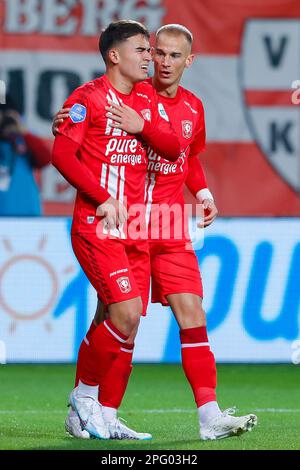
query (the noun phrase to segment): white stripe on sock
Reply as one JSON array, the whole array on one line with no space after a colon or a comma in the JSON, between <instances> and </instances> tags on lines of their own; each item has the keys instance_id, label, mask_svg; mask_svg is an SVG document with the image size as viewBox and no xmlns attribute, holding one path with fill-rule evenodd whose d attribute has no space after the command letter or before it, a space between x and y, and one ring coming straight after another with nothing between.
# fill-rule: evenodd
<instances>
[{"instance_id":1,"label":"white stripe on sock","mask_svg":"<svg viewBox=\"0 0 300 470\"><path fill-rule=\"evenodd\" d=\"M85 335L84 340L84 342L89 346L90 345L89 341Z\"/></svg>"},{"instance_id":2,"label":"white stripe on sock","mask_svg":"<svg viewBox=\"0 0 300 470\"><path fill-rule=\"evenodd\" d=\"M119 336L107 325L106 321L104 321L104 325L112 335L122 343L126 343L127 339L124 339Z\"/></svg>"},{"instance_id":3,"label":"white stripe on sock","mask_svg":"<svg viewBox=\"0 0 300 470\"><path fill-rule=\"evenodd\" d=\"M120 350L124 352L131 353L134 351L132 350L126 349L121 347L121 349Z\"/></svg>"},{"instance_id":4,"label":"white stripe on sock","mask_svg":"<svg viewBox=\"0 0 300 470\"><path fill-rule=\"evenodd\" d=\"M200 343L190 343L192 344L186 343L181 345L181 348L183 348L196 347L209 346L209 342L204 342Z\"/></svg>"}]
</instances>

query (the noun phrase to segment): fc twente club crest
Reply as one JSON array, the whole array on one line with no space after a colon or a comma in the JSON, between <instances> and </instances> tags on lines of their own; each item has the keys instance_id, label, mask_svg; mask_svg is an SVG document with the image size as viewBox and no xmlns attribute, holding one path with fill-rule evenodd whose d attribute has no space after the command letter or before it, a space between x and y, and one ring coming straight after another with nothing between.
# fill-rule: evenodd
<instances>
[{"instance_id":1,"label":"fc twente club crest","mask_svg":"<svg viewBox=\"0 0 300 470\"><path fill-rule=\"evenodd\" d=\"M131 291L131 287L129 278L125 276L124 276L117 279L117 282L122 293L128 293Z\"/></svg>"},{"instance_id":2,"label":"fc twente club crest","mask_svg":"<svg viewBox=\"0 0 300 470\"><path fill-rule=\"evenodd\" d=\"M144 120L149 121L151 121L151 110L149 109L144 109L141 111L142 117L143 115Z\"/></svg>"},{"instance_id":3,"label":"fc twente club crest","mask_svg":"<svg viewBox=\"0 0 300 470\"><path fill-rule=\"evenodd\" d=\"M192 137L192 130L193 126L191 121L189 120L183 120L182 123L182 134L184 138L189 139Z\"/></svg>"}]
</instances>

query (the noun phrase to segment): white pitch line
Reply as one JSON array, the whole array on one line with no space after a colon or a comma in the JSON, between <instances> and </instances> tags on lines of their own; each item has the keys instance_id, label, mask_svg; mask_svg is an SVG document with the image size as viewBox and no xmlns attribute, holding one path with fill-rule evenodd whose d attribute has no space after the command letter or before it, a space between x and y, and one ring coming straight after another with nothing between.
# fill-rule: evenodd
<instances>
[{"instance_id":1,"label":"white pitch line","mask_svg":"<svg viewBox=\"0 0 300 470\"><path fill-rule=\"evenodd\" d=\"M142 410L139 409L135 410L120 410L120 414L132 413L155 414L169 413L170 414L174 413L183 414L191 414L196 413L196 409L148 409ZM5 414L46 414L50 413L53 414L66 414L66 410L59 410L43 409L39 410L35 409L36 410L0 410L0 414L4 415ZM248 411L250 412L279 413L300 413L300 409L276 408L259 408ZM240 412L237 408L237 413L241 413Z\"/></svg>"},{"instance_id":2,"label":"white pitch line","mask_svg":"<svg viewBox=\"0 0 300 470\"><path fill-rule=\"evenodd\" d=\"M299 413L300 411L300 409L296 409L280 408L258 408L253 411L257 412L261 412L278 413Z\"/></svg>"},{"instance_id":3,"label":"white pitch line","mask_svg":"<svg viewBox=\"0 0 300 470\"><path fill-rule=\"evenodd\" d=\"M49 409L47 410L0 410L0 415L3 414L44 414L48 413L55 414L66 414L66 411L62 410L53 410Z\"/></svg>"},{"instance_id":4,"label":"white pitch line","mask_svg":"<svg viewBox=\"0 0 300 470\"><path fill-rule=\"evenodd\" d=\"M149 414L170 413L195 413L197 409L154 409L146 410L148 409L144 410L121 410L121 412L126 413L142 413ZM277 413L300 413L300 409L296 409L274 408L258 408L256 409L251 409L247 412L256 412ZM241 412L237 407L236 413L237 411L237 414ZM244 412L246 412L246 410L241 410Z\"/></svg>"}]
</instances>

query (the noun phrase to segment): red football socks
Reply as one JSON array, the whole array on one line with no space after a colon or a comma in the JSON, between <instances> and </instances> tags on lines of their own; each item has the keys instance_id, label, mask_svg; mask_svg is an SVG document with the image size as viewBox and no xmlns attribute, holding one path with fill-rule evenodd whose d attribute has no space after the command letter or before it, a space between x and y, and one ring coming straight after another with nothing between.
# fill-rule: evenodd
<instances>
[{"instance_id":1,"label":"red football socks","mask_svg":"<svg viewBox=\"0 0 300 470\"><path fill-rule=\"evenodd\" d=\"M180 331L182 363L185 374L192 388L196 404L198 408L208 402L212 401L216 401L216 368L214 356L210 349L207 335L206 326L186 329Z\"/></svg>"},{"instance_id":2,"label":"red football socks","mask_svg":"<svg viewBox=\"0 0 300 470\"><path fill-rule=\"evenodd\" d=\"M126 390L130 375L132 371L132 360L134 345L126 343L122 345L118 356L112 365L111 369L108 372L99 388L99 402L104 406L116 409L120 407L124 395Z\"/></svg>"},{"instance_id":3,"label":"red football socks","mask_svg":"<svg viewBox=\"0 0 300 470\"><path fill-rule=\"evenodd\" d=\"M88 331L80 346L78 354L76 370L75 387L77 387L81 375L82 365L83 364L84 364L89 353L89 342L91 337L93 333L96 330L97 326L93 320Z\"/></svg>"},{"instance_id":4,"label":"red football socks","mask_svg":"<svg viewBox=\"0 0 300 470\"><path fill-rule=\"evenodd\" d=\"M99 385L99 389L101 389L104 378L112 366L119 354L121 346L125 343L128 338L115 327L111 321L107 319L96 328L89 340L89 345L85 360L81 365L79 378L83 383L91 386L95 386Z\"/></svg>"}]
</instances>

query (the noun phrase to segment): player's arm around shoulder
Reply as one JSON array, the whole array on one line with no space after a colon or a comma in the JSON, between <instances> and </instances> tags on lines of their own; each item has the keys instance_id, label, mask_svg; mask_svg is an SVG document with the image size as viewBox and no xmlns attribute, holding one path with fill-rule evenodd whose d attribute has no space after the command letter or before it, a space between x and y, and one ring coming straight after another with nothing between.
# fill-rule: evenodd
<instances>
[{"instance_id":1,"label":"player's arm around shoulder","mask_svg":"<svg viewBox=\"0 0 300 470\"><path fill-rule=\"evenodd\" d=\"M69 112L71 108L67 107L61 107L58 112L54 115L52 123L52 133L55 137L57 135L60 124L61 124L65 121L64 120L68 118L69 114Z\"/></svg>"},{"instance_id":2,"label":"player's arm around shoulder","mask_svg":"<svg viewBox=\"0 0 300 470\"><path fill-rule=\"evenodd\" d=\"M157 101L153 99L154 93L152 91L150 96L145 95L141 97L146 107L147 108L141 110L141 114L134 109L122 103L120 105L110 102L106 109L106 116L112 120L111 127L123 130L131 134L139 134L146 143L156 152L167 160L174 161L178 159L182 152L181 146L178 138L170 123L160 117L158 107Z\"/></svg>"},{"instance_id":3,"label":"player's arm around shoulder","mask_svg":"<svg viewBox=\"0 0 300 470\"><path fill-rule=\"evenodd\" d=\"M163 107L160 107L159 96L157 92L149 82L145 85L151 90L150 108L151 112L151 120L145 120L145 123L142 136L151 147L163 158L170 161L176 161L182 154L185 150L181 145L179 138L172 125L172 123L163 111Z\"/></svg>"},{"instance_id":4,"label":"player's arm around shoulder","mask_svg":"<svg viewBox=\"0 0 300 470\"><path fill-rule=\"evenodd\" d=\"M54 116L52 124L52 132L55 137L58 133L66 136L78 143L81 144L90 124L91 124L94 112L93 99L94 99L95 89L93 82L89 82L75 89L67 99L62 107Z\"/></svg>"}]
</instances>

